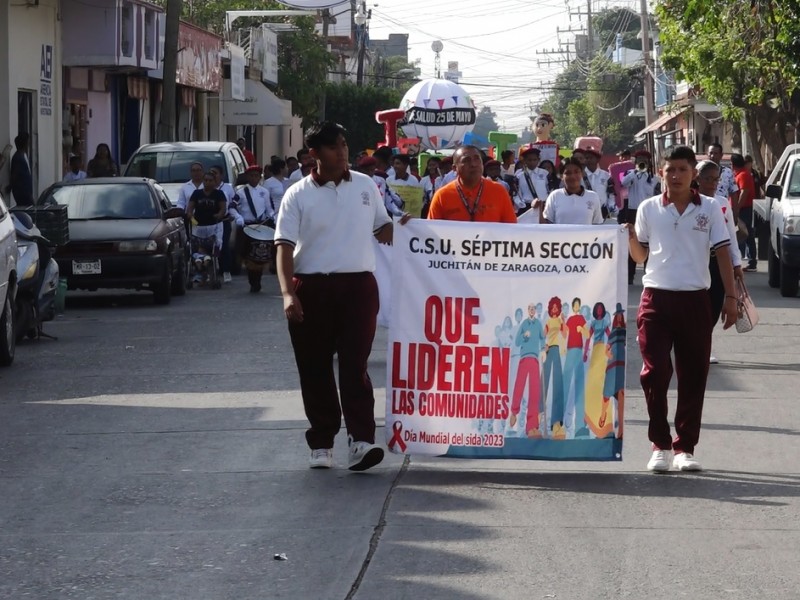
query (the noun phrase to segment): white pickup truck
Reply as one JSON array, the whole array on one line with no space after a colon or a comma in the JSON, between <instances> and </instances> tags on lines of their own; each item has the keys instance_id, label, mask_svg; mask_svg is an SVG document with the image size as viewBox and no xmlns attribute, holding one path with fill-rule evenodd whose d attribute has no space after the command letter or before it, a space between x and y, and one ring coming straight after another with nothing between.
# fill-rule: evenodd
<instances>
[{"instance_id":1,"label":"white pickup truck","mask_svg":"<svg viewBox=\"0 0 800 600\"><path fill-rule=\"evenodd\" d=\"M766 183L765 197L764 201L757 201L755 209L769 225L769 244L767 249L768 269L768 282L771 288L779 288L782 296L793 297L797 295L800 284L800 144L792 144L785 149Z\"/></svg>"}]
</instances>

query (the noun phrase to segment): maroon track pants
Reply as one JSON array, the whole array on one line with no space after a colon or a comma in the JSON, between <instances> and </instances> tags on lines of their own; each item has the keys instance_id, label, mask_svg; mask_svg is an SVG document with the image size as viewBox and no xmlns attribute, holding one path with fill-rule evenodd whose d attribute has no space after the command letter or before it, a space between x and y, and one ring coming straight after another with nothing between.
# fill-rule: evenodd
<instances>
[{"instance_id":1,"label":"maroon track pants","mask_svg":"<svg viewBox=\"0 0 800 600\"><path fill-rule=\"evenodd\" d=\"M374 443L375 431L373 386L367 371L367 365L376 329L376 322L379 305L377 283L371 272L322 275L299 275L295 277L296 292L303 309L304 320L299 323L289 321L289 330L299 374L304 408L311 427L306 431L306 440L311 449L332 448L334 439L340 428L343 414L348 433L356 440ZM334 354L338 355L339 387L338 391L333 366Z\"/></svg>"},{"instance_id":2,"label":"maroon track pants","mask_svg":"<svg viewBox=\"0 0 800 600\"><path fill-rule=\"evenodd\" d=\"M638 338L643 364L640 379L647 403L649 418L649 438L654 448L692 453L699 439L702 413L711 350L712 320L709 294L707 290L691 291L673 291L645 288L642 295L637 318ZM668 419L668 391L673 372L673 366L670 354L674 350L677 378L677 406L675 416L676 435L673 442Z\"/></svg>"}]
</instances>

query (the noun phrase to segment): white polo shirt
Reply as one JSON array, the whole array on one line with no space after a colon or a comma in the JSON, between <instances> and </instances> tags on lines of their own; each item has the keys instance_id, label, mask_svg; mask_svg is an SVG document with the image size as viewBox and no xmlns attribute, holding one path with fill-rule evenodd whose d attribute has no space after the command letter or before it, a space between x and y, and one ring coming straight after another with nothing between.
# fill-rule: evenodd
<instances>
[{"instance_id":1,"label":"white polo shirt","mask_svg":"<svg viewBox=\"0 0 800 600\"><path fill-rule=\"evenodd\" d=\"M547 182L549 173L545 170L537 167L531 170L526 168L522 168L515 173L518 183L517 187L518 191L514 201L517 208L521 208L532 203L535 199L546 200L548 196L548 189ZM526 171L530 179L533 188L532 190L525 175Z\"/></svg>"},{"instance_id":2,"label":"white polo shirt","mask_svg":"<svg viewBox=\"0 0 800 600\"><path fill-rule=\"evenodd\" d=\"M188 205L188 202L194 192L195 191L203 188L203 182L196 186L191 180L183 184L180 189L176 204L177 207L185 211Z\"/></svg>"},{"instance_id":3,"label":"white polo shirt","mask_svg":"<svg viewBox=\"0 0 800 600\"><path fill-rule=\"evenodd\" d=\"M710 288L711 280L708 264L711 250L731 245L730 239L721 208L713 199L696 193L683 214L679 214L674 205L668 201L665 194L647 199L639 206L636 217L635 230L639 242L649 249L647 268L642 280L643 287L676 291L694 291Z\"/></svg>"},{"instance_id":4,"label":"white polo shirt","mask_svg":"<svg viewBox=\"0 0 800 600\"><path fill-rule=\"evenodd\" d=\"M601 202L598 194L590 190L581 189L581 194L569 194L564 188L552 191L546 201L543 214L544 218L554 224L595 225L602 224L604 220L602 215Z\"/></svg>"},{"instance_id":5,"label":"white polo shirt","mask_svg":"<svg viewBox=\"0 0 800 600\"><path fill-rule=\"evenodd\" d=\"M726 197L717 196L713 200L718 203L722 211L731 242L730 250L732 262L734 267L742 266L742 259L736 235L736 228L733 223L733 215L729 199Z\"/></svg>"},{"instance_id":6,"label":"white polo shirt","mask_svg":"<svg viewBox=\"0 0 800 600\"><path fill-rule=\"evenodd\" d=\"M400 179L395 176L397 175L387 176L386 181L389 187L402 186L418 187L422 187L422 183L413 175L409 173L407 175L407 179Z\"/></svg>"},{"instance_id":7,"label":"white polo shirt","mask_svg":"<svg viewBox=\"0 0 800 600\"><path fill-rule=\"evenodd\" d=\"M370 177L350 170L338 186L331 182L320 183L315 172L294 185L284 195L276 226L275 245L286 244L294 247L294 272L300 274L374 272L376 264L373 236L380 229L391 222L376 184Z\"/></svg>"},{"instance_id":8,"label":"white polo shirt","mask_svg":"<svg viewBox=\"0 0 800 600\"><path fill-rule=\"evenodd\" d=\"M274 177L271 177L263 182L262 182L261 186L269 192L271 212L277 216L282 200L285 193L287 180L278 180Z\"/></svg>"},{"instance_id":9,"label":"white polo shirt","mask_svg":"<svg viewBox=\"0 0 800 600\"><path fill-rule=\"evenodd\" d=\"M585 177L590 186L590 190L597 194L600 199L601 204L610 209L616 209L616 201L613 193L609 194L609 187L610 173L598 167L593 173L586 166L585 171Z\"/></svg>"}]
</instances>

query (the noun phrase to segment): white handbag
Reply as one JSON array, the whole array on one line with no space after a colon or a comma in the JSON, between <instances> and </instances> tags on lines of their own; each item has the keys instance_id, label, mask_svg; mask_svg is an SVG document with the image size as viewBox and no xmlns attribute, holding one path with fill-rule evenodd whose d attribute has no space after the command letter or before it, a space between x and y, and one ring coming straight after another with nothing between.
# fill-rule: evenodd
<instances>
[{"instance_id":1,"label":"white handbag","mask_svg":"<svg viewBox=\"0 0 800 600\"><path fill-rule=\"evenodd\" d=\"M737 278L736 282L737 290L737 300L738 316L735 325L737 333L745 333L750 331L759 323L759 315L745 284L743 280Z\"/></svg>"}]
</instances>

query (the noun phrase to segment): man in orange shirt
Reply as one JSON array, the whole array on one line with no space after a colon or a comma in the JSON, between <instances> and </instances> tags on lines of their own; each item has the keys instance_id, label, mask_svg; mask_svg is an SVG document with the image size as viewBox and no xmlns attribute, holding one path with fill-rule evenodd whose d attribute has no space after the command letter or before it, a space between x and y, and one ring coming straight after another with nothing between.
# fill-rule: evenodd
<instances>
[{"instance_id":1,"label":"man in orange shirt","mask_svg":"<svg viewBox=\"0 0 800 600\"><path fill-rule=\"evenodd\" d=\"M750 170L746 166L745 158L740 154L731 154L731 163L736 184L740 190L738 218L746 225L748 232L748 238L740 243L739 247L743 262L746 249L749 259L747 265L743 270L747 272L757 271L757 256L753 222L753 202L756 195L756 186Z\"/></svg>"},{"instance_id":2,"label":"man in orange shirt","mask_svg":"<svg viewBox=\"0 0 800 600\"><path fill-rule=\"evenodd\" d=\"M455 180L436 191L431 202L427 218L444 220L486 222L517 223L515 211L506 188L501 184L483 177L483 160L479 149L471 144L457 148L453 158L457 176Z\"/></svg>"}]
</instances>

